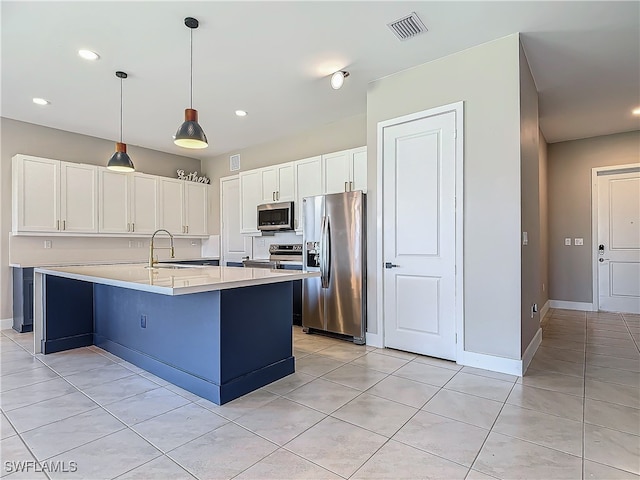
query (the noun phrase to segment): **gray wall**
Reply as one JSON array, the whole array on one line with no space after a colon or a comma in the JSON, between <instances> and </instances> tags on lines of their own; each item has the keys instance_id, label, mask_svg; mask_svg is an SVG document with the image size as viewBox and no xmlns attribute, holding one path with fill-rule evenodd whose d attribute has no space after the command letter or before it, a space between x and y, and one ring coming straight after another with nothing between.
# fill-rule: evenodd
<instances>
[{"instance_id":1,"label":"gray wall","mask_svg":"<svg viewBox=\"0 0 640 480\"><path fill-rule=\"evenodd\" d=\"M2 140L0 157L0 319L12 318L12 299L11 272L9 266L9 233L11 229L11 158L19 153L73 162L105 166L108 160L113 153L115 145L112 141L81 135L0 117L0 132ZM176 169L181 168L187 171L200 170L201 164L199 160L169 154L128 145L128 151L133 161L137 171L152 174L176 178Z\"/></svg>"},{"instance_id":2,"label":"gray wall","mask_svg":"<svg viewBox=\"0 0 640 480\"><path fill-rule=\"evenodd\" d=\"M539 313L535 313L531 318L531 306L535 303L540 304L541 277L540 254L540 222L539 149L538 96L536 88L524 50L520 45L520 153L521 175L520 179L521 193L521 230L528 233L528 245L521 245L521 355L526 350L539 328Z\"/></svg>"},{"instance_id":3,"label":"gray wall","mask_svg":"<svg viewBox=\"0 0 640 480\"><path fill-rule=\"evenodd\" d=\"M367 99L368 188L368 206L376 205L378 192L375 182L378 167L377 134L378 122L464 100L464 268L465 350L516 359L521 358L520 257L520 136L519 89L519 38L517 33L384 78L370 84ZM376 208L368 208L369 331L379 331L380 325L376 325L376 254L378 248L376 236Z\"/></svg>"},{"instance_id":4,"label":"gray wall","mask_svg":"<svg viewBox=\"0 0 640 480\"><path fill-rule=\"evenodd\" d=\"M540 220L540 254L539 258L540 266L540 310L544 306L549 299L549 247L548 218L548 164L547 143L541 131L539 133L539 198Z\"/></svg>"},{"instance_id":5,"label":"gray wall","mask_svg":"<svg viewBox=\"0 0 640 480\"><path fill-rule=\"evenodd\" d=\"M548 145L549 230L549 299L556 300L592 303L592 254L594 246L591 236L591 168L636 163L640 162L640 131L624 133L556 143ZM584 246L564 246L564 237L574 238L579 237L584 238Z\"/></svg>"},{"instance_id":6,"label":"gray wall","mask_svg":"<svg viewBox=\"0 0 640 480\"><path fill-rule=\"evenodd\" d=\"M280 139L275 141L220 155L212 159L202 160L202 171L210 178L213 189L213 193L217 204L220 194L220 178L238 173L238 171L230 172L229 167L229 155L240 154L241 158L241 171L297 160L314 156L366 145L366 114L361 114L356 116L350 117L328 124L316 129ZM220 215L219 208L214 208L213 213L209 220L210 234L219 234L220 224Z\"/></svg>"}]
</instances>

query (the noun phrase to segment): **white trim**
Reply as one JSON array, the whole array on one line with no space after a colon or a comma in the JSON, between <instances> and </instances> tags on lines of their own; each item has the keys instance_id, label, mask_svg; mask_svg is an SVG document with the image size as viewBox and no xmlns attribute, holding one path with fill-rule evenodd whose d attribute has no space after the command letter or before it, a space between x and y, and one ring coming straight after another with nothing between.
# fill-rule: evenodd
<instances>
[{"instance_id":1,"label":"white trim","mask_svg":"<svg viewBox=\"0 0 640 480\"><path fill-rule=\"evenodd\" d=\"M525 373L536 352L542 341L542 330L543 329L539 328L525 351L523 355L522 362L522 371L521 376L524 376Z\"/></svg>"},{"instance_id":2,"label":"white trim","mask_svg":"<svg viewBox=\"0 0 640 480\"><path fill-rule=\"evenodd\" d=\"M522 374L522 361L520 360L472 352L464 351L462 356L457 362L458 364L512 375L521 376Z\"/></svg>"},{"instance_id":3,"label":"white trim","mask_svg":"<svg viewBox=\"0 0 640 480\"><path fill-rule=\"evenodd\" d=\"M366 345L369 346L380 348L384 348L383 343L383 337L381 334L377 334L366 332Z\"/></svg>"},{"instance_id":4,"label":"white trim","mask_svg":"<svg viewBox=\"0 0 640 480\"><path fill-rule=\"evenodd\" d=\"M219 195L220 199L219 204L219 221L220 243L219 265L224 266L227 260L224 256L225 248L224 238L223 231L223 182L231 181L239 178L239 174L221 177L219 183Z\"/></svg>"},{"instance_id":5,"label":"white trim","mask_svg":"<svg viewBox=\"0 0 640 480\"><path fill-rule=\"evenodd\" d=\"M573 310L586 311L597 311L592 303L582 302L578 302L555 300L549 300L549 304L550 308L556 308Z\"/></svg>"},{"instance_id":6,"label":"white trim","mask_svg":"<svg viewBox=\"0 0 640 480\"><path fill-rule=\"evenodd\" d=\"M547 300L546 302L540 311L540 321L542 321L548 312L550 308L550 300Z\"/></svg>"},{"instance_id":7,"label":"white trim","mask_svg":"<svg viewBox=\"0 0 640 480\"><path fill-rule=\"evenodd\" d=\"M598 231L598 177L600 173L605 173L609 174L613 172L620 171L620 173L626 173L626 171L640 168L640 163L628 164L604 167L596 167L591 169L591 220L592 230L591 234L592 256L592 307L591 311L599 311L599 293L598 270L598 254L597 247L599 238ZM563 307L552 307L555 308L565 308Z\"/></svg>"},{"instance_id":8,"label":"white trim","mask_svg":"<svg viewBox=\"0 0 640 480\"><path fill-rule=\"evenodd\" d=\"M0 319L0 330L4 330L7 329L12 328L13 324L13 318L8 318L4 319Z\"/></svg>"},{"instance_id":9,"label":"white trim","mask_svg":"<svg viewBox=\"0 0 640 480\"><path fill-rule=\"evenodd\" d=\"M456 209L455 213L456 235L455 241L456 245L456 298L455 302L457 343L456 348L456 358L461 360L467 352L464 351L464 261L463 238L464 214L463 209L464 199L464 101L457 102L429 109L377 123L377 145L376 222L377 247L376 256L377 329L379 333L373 334L380 347L384 346L384 321L383 254L383 129L388 127L450 112L455 112L456 139L455 144L455 187Z\"/></svg>"}]
</instances>

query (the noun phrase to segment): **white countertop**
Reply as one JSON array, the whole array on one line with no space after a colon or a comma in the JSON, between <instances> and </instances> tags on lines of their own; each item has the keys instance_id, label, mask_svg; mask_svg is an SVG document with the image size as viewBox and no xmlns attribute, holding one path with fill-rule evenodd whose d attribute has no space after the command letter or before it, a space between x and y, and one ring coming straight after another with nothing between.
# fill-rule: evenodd
<instances>
[{"instance_id":1,"label":"white countertop","mask_svg":"<svg viewBox=\"0 0 640 480\"><path fill-rule=\"evenodd\" d=\"M79 265L79 262L67 261L62 261L60 262L50 262L28 263L10 263L9 267L22 268L52 267L75 266ZM187 258L164 259L160 261L163 263L177 262L186 261L208 261L219 260L219 257L191 257ZM131 264L131 260L117 260L115 261L102 261L90 262L82 261L82 266L97 265L102 265Z\"/></svg>"},{"instance_id":2,"label":"white countertop","mask_svg":"<svg viewBox=\"0 0 640 480\"><path fill-rule=\"evenodd\" d=\"M34 269L35 273L39 273L102 284L168 295L179 295L282 282L320 276L319 272L306 272L294 270L255 268L248 268L205 266L181 266L184 268L157 268L149 269L145 263L130 264L92 265L57 267L42 267Z\"/></svg>"}]
</instances>

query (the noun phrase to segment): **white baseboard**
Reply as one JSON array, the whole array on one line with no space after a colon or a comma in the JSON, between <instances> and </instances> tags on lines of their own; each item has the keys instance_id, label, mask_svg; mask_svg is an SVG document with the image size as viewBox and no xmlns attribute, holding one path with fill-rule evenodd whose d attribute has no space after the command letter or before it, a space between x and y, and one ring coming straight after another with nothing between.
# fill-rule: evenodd
<instances>
[{"instance_id":1,"label":"white baseboard","mask_svg":"<svg viewBox=\"0 0 640 480\"><path fill-rule=\"evenodd\" d=\"M457 360L458 364L512 375L521 376L522 374L522 361L514 359L478 353L466 351L464 351L462 358Z\"/></svg>"},{"instance_id":2,"label":"white baseboard","mask_svg":"<svg viewBox=\"0 0 640 480\"><path fill-rule=\"evenodd\" d=\"M373 334L375 333L366 332L366 345L378 348L384 348L382 338L383 340L383 338L381 334Z\"/></svg>"},{"instance_id":3,"label":"white baseboard","mask_svg":"<svg viewBox=\"0 0 640 480\"><path fill-rule=\"evenodd\" d=\"M544 305L540 311L540 320L544 319L550 308L550 300L547 300L547 301Z\"/></svg>"},{"instance_id":4,"label":"white baseboard","mask_svg":"<svg viewBox=\"0 0 640 480\"><path fill-rule=\"evenodd\" d=\"M595 311L592 303L582 302L563 301L557 300L549 300L549 304L550 308L556 308L573 310L586 311Z\"/></svg>"},{"instance_id":5,"label":"white baseboard","mask_svg":"<svg viewBox=\"0 0 640 480\"><path fill-rule=\"evenodd\" d=\"M542 341L542 330L543 329L539 328L528 346L525 351L522 360L522 371L521 376L524 375L529 365Z\"/></svg>"},{"instance_id":6,"label":"white baseboard","mask_svg":"<svg viewBox=\"0 0 640 480\"><path fill-rule=\"evenodd\" d=\"M4 330L7 329L12 328L13 322L13 318L8 318L6 319L1 319L0 322L0 330Z\"/></svg>"}]
</instances>

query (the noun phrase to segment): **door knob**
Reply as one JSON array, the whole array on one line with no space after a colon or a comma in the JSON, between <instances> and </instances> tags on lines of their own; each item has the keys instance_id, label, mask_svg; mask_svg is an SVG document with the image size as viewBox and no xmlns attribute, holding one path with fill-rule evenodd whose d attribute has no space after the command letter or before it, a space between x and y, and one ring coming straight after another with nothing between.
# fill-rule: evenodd
<instances>
[{"instance_id":1,"label":"door knob","mask_svg":"<svg viewBox=\"0 0 640 480\"><path fill-rule=\"evenodd\" d=\"M390 262L386 262L385 264L385 268L389 269L398 267L399 266Z\"/></svg>"}]
</instances>

